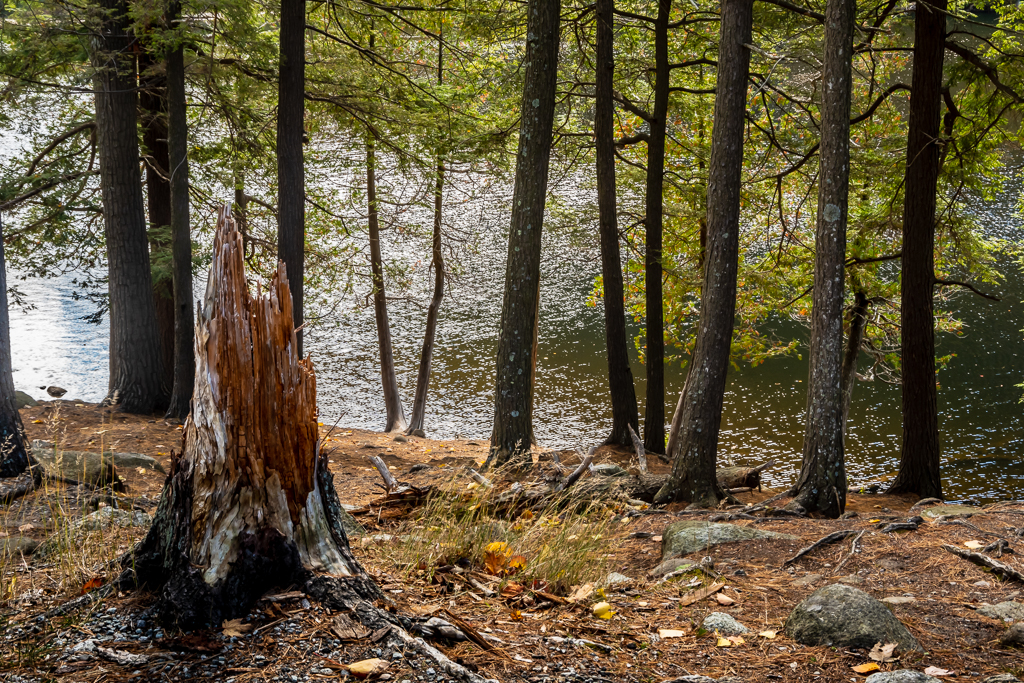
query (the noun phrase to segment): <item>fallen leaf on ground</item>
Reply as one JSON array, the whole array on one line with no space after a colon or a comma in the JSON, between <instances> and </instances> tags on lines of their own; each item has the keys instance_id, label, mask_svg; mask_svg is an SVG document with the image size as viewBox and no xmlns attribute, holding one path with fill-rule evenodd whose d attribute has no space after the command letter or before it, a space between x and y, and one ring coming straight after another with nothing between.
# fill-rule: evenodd
<instances>
[{"instance_id":1,"label":"fallen leaf on ground","mask_svg":"<svg viewBox=\"0 0 1024 683\"><path fill-rule=\"evenodd\" d=\"M389 663L381 659L373 658L356 662L348 666L349 671L357 678L365 678L371 675L379 674L384 671L389 667Z\"/></svg>"},{"instance_id":2,"label":"fallen leaf on ground","mask_svg":"<svg viewBox=\"0 0 1024 683\"><path fill-rule=\"evenodd\" d=\"M676 629L659 629L658 632L659 637L663 639L672 638L676 638L684 636L686 633L685 631Z\"/></svg>"},{"instance_id":3,"label":"fallen leaf on ground","mask_svg":"<svg viewBox=\"0 0 1024 683\"><path fill-rule=\"evenodd\" d=\"M611 610L611 605L606 602L601 602L594 605L591 612L597 617L603 619L611 619L615 612Z\"/></svg>"},{"instance_id":4,"label":"fallen leaf on ground","mask_svg":"<svg viewBox=\"0 0 1024 683\"><path fill-rule=\"evenodd\" d=\"M222 632L225 637L241 637L250 631L253 626L251 623L243 623L243 619L239 618L238 619L226 620L222 623Z\"/></svg>"},{"instance_id":5,"label":"fallen leaf on ground","mask_svg":"<svg viewBox=\"0 0 1024 683\"><path fill-rule=\"evenodd\" d=\"M90 592L103 586L104 582L103 578L99 577L93 577L84 583L82 590L82 596Z\"/></svg>"},{"instance_id":6,"label":"fallen leaf on ground","mask_svg":"<svg viewBox=\"0 0 1024 683\"><path fill-rule=\"evenodd\" d=\"M936 676L949 676L954 674L954 671L948 670L933 666L928 666L924 671L925 675Z\"/></svg>"},{"instance_id":7,"label":"fallen leaf on ground","mask_svg":"<svg viewBox=\"0 0 1024 683\"><path fill-rule=\"evenodd\" d=\"M709 586L691 592L681 598L680 603L681 606L688 606L713 594L724 588L726 584L723 582L718 582Z\"/></svg>"},{"instance_id":8,"label":"fallen leaf on ground","mask_svg":"<svg viewBox=\"0 0 1024 683\"><path fill-rule=\"evenodd\" d=\"M870 662L859 665L851 667L853 671L859 673L864 674L875 671L879 670L879 665L875 662Z\"/></svg>"},{"instance_id":9,"label":"fallen leaf on ground","mask_svg":"<svg viewBox=\"0 0 1024 683\"><path fill-rule=\"evenodd\" d=\"M729 606L734 604L735 600L721 593L719 593L715 596L718 603L724 606Z\"/></svg>"},{"instance_id":10,"label":"fallen leaf on ground","mask_svg":"<svg viewBox=\"0 0 1024 683\"><path fill-rule=\"evenodd\" d=\"M777 635L777 631L771 630L764 630L766 631L759 632L758 635L767 639L774 639Z\"/></svg>"},{"instance_id":11,"label":"fallen leaf on ground","mask_svg":"<svg viewBox=\"0 0 1024 683\"><path fill-rule=\"evenodd\" d=\"M510 618L514 621L521 621L523 617L521 611L517 609L512 609L510 612Z\"/></svg>"},{"instance_id":12,"label":"fallen leaf on ground","mask_svg":"<svg viewBox=\"0 0 1024 683\"><path fill-rule=\"evenodd\" d=\"M577 603L585 600L593 594L594 590L593 584L589 583L586 583L574 589L570 595L566 599L567 602L572 603Z\"/></svg>"},{"instance_id":13,"label":"fallen leaf on ground","mask_svg":"<svg viewBox=\"0 0 1024 683\"><path fill-rule=\"evenodd\" d=\"M966 541L963 545L970 549L979 549L985 546L982 542L975 540L971 540L970 541Z\"/></svg>"},{"instance_id":14,"label":"fallen leaf on ground","mask_svg":"<svg viewBox=\"0 0 1024 683\"><path fill-rule=\"evenodd\" d=\"M734 636L728 636L727 639L735 646L741 645L745 643L745 640L741 636L738 635Z\"/></svg>"},{"instance_id":15,"label":"fallen leaf on ground","mask_svg":"<svg viewBox=\"0 0 1024 683\"><path fill-rule=\"evenodd\" d=\"M370 630L365 627L361 624L353 620L345 614L339 614L332 620L331 630L338 638L344 641L355 641L363 639L370 635Z\"/></svg>"},{"instance_id":16,"label":"fallen leaf on ground","mask_svg":"<svg viewBox=\"0 0 1024 683\"><path fill-rule=\"evenodd\" d=\"M875 661L884 663L895 661L893 654L897 647L897 643L888 643L883 645L881 642L877 642L869 653L869 658Z\"/></svg>"}]
</instances>

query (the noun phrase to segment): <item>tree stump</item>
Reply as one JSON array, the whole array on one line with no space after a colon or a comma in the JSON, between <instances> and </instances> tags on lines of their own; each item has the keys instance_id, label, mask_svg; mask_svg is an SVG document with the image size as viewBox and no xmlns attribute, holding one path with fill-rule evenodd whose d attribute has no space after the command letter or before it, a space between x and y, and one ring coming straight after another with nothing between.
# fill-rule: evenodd
<instances>
[{"instance_id":1,"label":"tree stump","mask_svg":"<svg viewBox=\"0 0 1024 683\"><path fill-rule=\"evenodd\" d=\"M175 457L150 531L131 559L137 582L159 591L159 611L165 619L187 628L245 615L260 596L271 588L303 585L317 577L344 579L344 593L375 601L383 596L352 555L341 522L342 511L324 455L319 450L315 373L310 358L299 359L287 274L281 262L266 291L252 296L244 275L242 239L226 206L219 213L210 278L196 325L195 345L196 371L191 413L184 424L181 455Z\"/></svg>"}]
</instances>

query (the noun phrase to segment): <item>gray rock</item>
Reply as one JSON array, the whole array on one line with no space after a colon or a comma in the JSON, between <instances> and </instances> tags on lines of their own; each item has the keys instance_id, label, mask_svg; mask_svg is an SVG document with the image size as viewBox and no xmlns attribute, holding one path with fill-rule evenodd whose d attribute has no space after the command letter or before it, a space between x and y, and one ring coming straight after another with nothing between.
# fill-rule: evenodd
<instances>
[{"instance_id":1,"label":"gray rock","mask_svg":"<svg viewBox=\"0 0 1024 683\"><path fill-rule=\"evenodd\" d=\"M900 605L909 604L915 602L916 598L909 596L892 596L881 599L881 602L886 604L895 605Z\"/></svg>"},{"instance_id":2,"label":"gray rock","mask_svg":"<svg viewBox=\"0 0 1024 683\"><path fill-rule=\"evenodd\" d=\"M39 405L39 403L33 399L30 395L22 391L15 390L15 405L18 410L28 407L35 407Z\"/></svg>"},{"instance_id":3,"label":"gray rock","mask_svg":"<svg viewBox=\"0 0 1024 683\"><path fill-rule=\"evenodd\" d=\"M921 516L927 519L933 520L939 517L948 516L965 517L969 517L982 512L980 508L971 506L952 504L942 504L930 507L921 512Z\"/></svg>"},{"instance_id":4,"label":"gray rock","mask_svg":"<svg viewBox=\"0 0 1024 683\"><path fill-rule=\"evenodd\" d=\"M819 582L823 579L822 575L814 573L811 573L796 579L792 583L793 586L800 587L807 587Z\"/></svg>"},{"instance_id":5,"label":"gray rock","mask_svg":"<svg viewBox=\"0 0 1024 683\"><path fill-rule=\"evenodd\" d=\"M142 467L148 469L153 469L166 475L166 470L160 462L150 456L139 453L125 452L105 452L102 457L112 459L115 468L131 468ZM56 450L53 443L45 440L33 440L30 445L34 452L39 450L52 452ZM69 451L73 453L84 453L79 451ZM91 453L95 456L99 456L99 453Z\"/></svg>"},{"instance_id":6,"label":"gray rock","mask_svg":"<svg viewBox=\"0 0 1024 683\"><path fill-rule=\"evenodd\" d=\"M632 578L617 572L611 572L607 577L605 583L609 586L622 583L628 583L634 580Z\"/></svg>"},{"instance_id":7,"label":"gray rock","mask_svg":"<svg viewBox=\"0 0 1024 683\"><path fill-rule=\"evenodd\" d=\"M800 540L795 536L725 523L712 523L697 521L680 521L669 525L663 532L662 551L662 559L685 556L695 552L702 551L712 546L726 543L762 539Z\"/></svg>"},{"instance_id":8,"label":"gray rock","mask_svg":"<svg viewBox=\"0 0 1024 683\"><path fill-rule=\"evenodd\" d=\"M148 527L152 522L152 518L148 513L136 510L122 510L109 507L104 507L75 521L68 527L58 532L39 545L36 554L44 557L59 551L63 548L73 548L82 544L90 532L103 531L113 528L141 528Z\"/></svg>"},{"instance_id":9,"label":"gray rock","mask_svg":"<svg viewBox=\"0 0 1024 683\"><path fill-rule=\"evenodd\" d=\"M731 636L749 632L749 629L728 614L719 612L714 612L705 617L702 623L703 628L710 632L715 631L724 636Z\"/></svg>"},{"instance_id":10,"label":"gray rock","mask_svg":"<svg viewBox=\"0 0 1024 683\"><path fill-rule=\"evenodd\" d=\"M104 486L119 483L111 455L81 451L68 451L56 449L52 443L37 440L30 443L32 455L43 468L45 474L52 478L72 483L83 483L95 486Z\"/></svg>"},{"instance_id":11,"label":"gray rock","mask_svg":"<svg viewBox=\"0 0 1024 683\"><path fill-rule=\"evenodd\" d=\"M23 554L28 555L32 554L40 544L38 541L27 537L19 536L12 536L8 537L0 538L0 559Z\"/></svg>"},{"instance_id":12,"label":"gray rock","mask_svg":"<svg viewBox=\"0 0 1024 683\"><path fill-rule=\"evenodd\" d=\"M1021 683L1019 679L1011 674L1005 673L998 674L981 679L978 683Z\"/></svg>"},{"instance_id":13,"label":"gray rock","mask_svg":"<svg viewBox=\"0 0 1024 683\"><path fill-rule=\"evenodd\" d=\"M1024 604L1014 601L1006 601L995 605L987 605L977 608L977 613L987 617L1013 622L1024 621Z\"/></svg>"},{"instance_id":14,"label":"gray rock","mask_svg":"<svg viewBox=\"0 0 1024 683\"><path fill-rule=\"evenodd\" d=\"M1024 647L1024 621L1013 625L1000 636L999 643L1005 647Z\"/></svg>"},{"instance_id":15,"label":"gray rock","mask_svg":"<svg viewBox=\"0 0 1024 683\"><path fill-rule=\"evenodd\" d=\"M905 669L889 672L880 672L873 674L866 679L865 683L943 683L940 679L925 674L918 671Z\"/></svg>"},{"instance_id":16,"label":"gray rock","mask_svg":"<svg viewBox=\"0 0 1024 683\"><path fill-rule=\"evenodd\" d=\"M678 569L686 567L692 567L696 566L694 563L679 557L666 559L649 572L649 576L654 577L662 577Z\"/></svg>"},{"instance_id":17,"label":"gray rock","mask_svg":"<svg viewBox=\"0 0 1024 683\"><path fill-rule=\"evenodd\" d=\"M921 650L920 646L903 624L897 619L887 607L859 589L839 584L833 584L818 589L795 607L786 621L785 633L803 645L823 645L870 649L876 642L897 643L901 650Z\"/></svg>"},{"instance_id":18,"label":"gray rock","mask_svg":"<svg viewBox=\"0 0 1024 683\"><path fill-rule=\"evenodd\" d=\"M613 463L600 463L602 464L595 465L593 473L597 475L613 477L623 476L629 473L623 468Z\"/></svg>"},{"instance_id":19,"label":"gray rock","mask_svg":"<svg viewBox=\"0 0 1024 683\"><path fill-rule=\"evenodd\" d=\"M839 578L838 581L841 583L849 585L862 585L866 582L864 578L860 576L855 574L851 574Z\"/></svg>"}]
</instances>

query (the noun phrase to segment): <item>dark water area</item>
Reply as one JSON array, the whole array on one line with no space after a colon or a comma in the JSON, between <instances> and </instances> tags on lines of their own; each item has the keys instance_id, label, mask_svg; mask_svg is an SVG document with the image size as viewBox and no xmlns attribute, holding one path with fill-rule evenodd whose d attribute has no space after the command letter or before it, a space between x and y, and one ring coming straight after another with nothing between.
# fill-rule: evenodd
<instances>
[{"instance_id":1,"label":"dark water area","mask_svg":"<svg viewBox=\"0 0 1024 683\"><path fill-rule=\"evenodd\" d=\"M983 502L1024 496L1024 427L1021 416L1024 346L1024 292L1016 263L1008 255L999 261L1005 281L986 287L1003 300L994 303L966 292L955 297L952 309L965 324L963 336L939 335L938 354L957 354L940 376L939 406L945 493L952 500ZM545 447L587 447L602 440L610 428L602 308L585 305L601 265L592 226L569 232L549 231L545 233L535 423L538 442ZM462 271L449 287L438 327L426 427L431 437L487 439L492 426L494 363L503 281L508 197L495 192L464 201L452 198L446 210L453 221L482 236L460 259ZM16 282L37 308L26 313L12 311L12 338L16 387L43 398L38 387L56 383L69 389L69 396L97 402L104 395L107 377L106 321L97 327L81 320L89 305L70 299L71 288L60 280ZM751 465L774 459L779 463L765 474L770 487L792 483L798 470L803 438L807 361L788 356L730 372L720 440L720 458ZM373 311L360 296L343 302L331 317L308 330L305 343L316 364L322 420L327 424L382 430L384 418ZM878 481L895 472L901 446L900 387L877 380L857 383L851 410L846 464L852 485ZM390 255L413 265L410 291L389 303L397 373L404 401L412 399L432 278L428 272L422 243L393 246ZM1020 242L1016 182L1009 183L999 199L972 207L989 237ZM686 375L677 363L667 368L667 411L670 416ZM777 337L806 341L807 329L785 318L773 326ZM633 358L637 397L645 396L644 368ZM586 190L574 194L580 204L592 201ZM632 324L632 337L642 331Z\"/></svg>"}]
</instances>

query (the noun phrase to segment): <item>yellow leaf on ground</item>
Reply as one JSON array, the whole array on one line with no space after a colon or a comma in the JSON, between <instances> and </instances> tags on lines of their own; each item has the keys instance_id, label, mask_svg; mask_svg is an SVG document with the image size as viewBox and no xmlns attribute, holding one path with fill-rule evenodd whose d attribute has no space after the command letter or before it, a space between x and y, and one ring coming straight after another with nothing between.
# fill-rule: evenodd
<instances>
[{"instance_id":1,"label":"yellow leaf on ground","mask_svg":"<svg viewBox=\"0 0 1024 683\"><path fill-rule=\"evenodd\" d=\"M874 662L869 662L863 664L852 667L853 671L858 673L865 674L876 671L880 668L878 664Z\"/></svg>"},{"instance_id":2,"label":"yellow leaf on ground","mask_svg":"<svg viewBox=\"0 0 1024 683\"><path fill-rule=\"evenodd\" d=\"M593 616L603 619L609 619L616 613L611 610L611 605L606 602L601 602L594 605L592 609Z\"/></svg>"},{"instance_id":3,"label":"yellow leaf on ground","mask_svg":"<svg viewBox=\"0 0 1024 683\"><path fill-rule=\"evenodd\" d=\"M252 630L253 624L249 623L244 623L242 619L238 618L239 619L225 620L222 624L222 632L225 637L240 637Z\"/></svg>"},{"instance_id":4,"label":"yellow leaf on ground","mask_svg":"<svg viewBox=\"0 0 1024 683\"><path fill-rule=\"evenodd\" d=\"M663 639L674 638L678 638L683 636L687 633L685 631L676 629L658 629L658 636Z\"/></svg>"},{"instance_id":5,"label":"yellow leaf on ground","mask_svg":"<svg viewBox=\"0 0 1024 683\"><path fill-rule=\"evenodd\" d=\"M349 671L357 678L364 678L381 673L389 667L389 663L381 659L373 658L356 662L348 666Z\"/></svg>"},{"instance_id":6,"label":"yellow leaf on ground","mask_svg":"<svg viewBox=\"0 0 1024 683\"><path fill-rule=\"evenodd\" d=\"M732 647L733 643L729 638L718 636L717 639L717 647Z\"/></svg>"},{"instance_id":7,"label":"yellow leaf on ground","mask_svg":"<svg viewBox=\"0 0 1024 683\"><path fill-rule=\"evenodd\" d=\"M963 545L972 550L977 549L984 547L984 545L982 542L975 540L971 540L970 541L966 541Z\"/></svg>"},{"instance_id":8,"label":"yellow leaf on ground","mask_svg":"<svg viewBox=\"0 0 1024 683\"><path fill-rule=\"evenodd\" d=\"M758 635L767 639L774 639L777 635L777 631L771 630L766 630L758 633Z\"/></svg>"}]
</instances>

